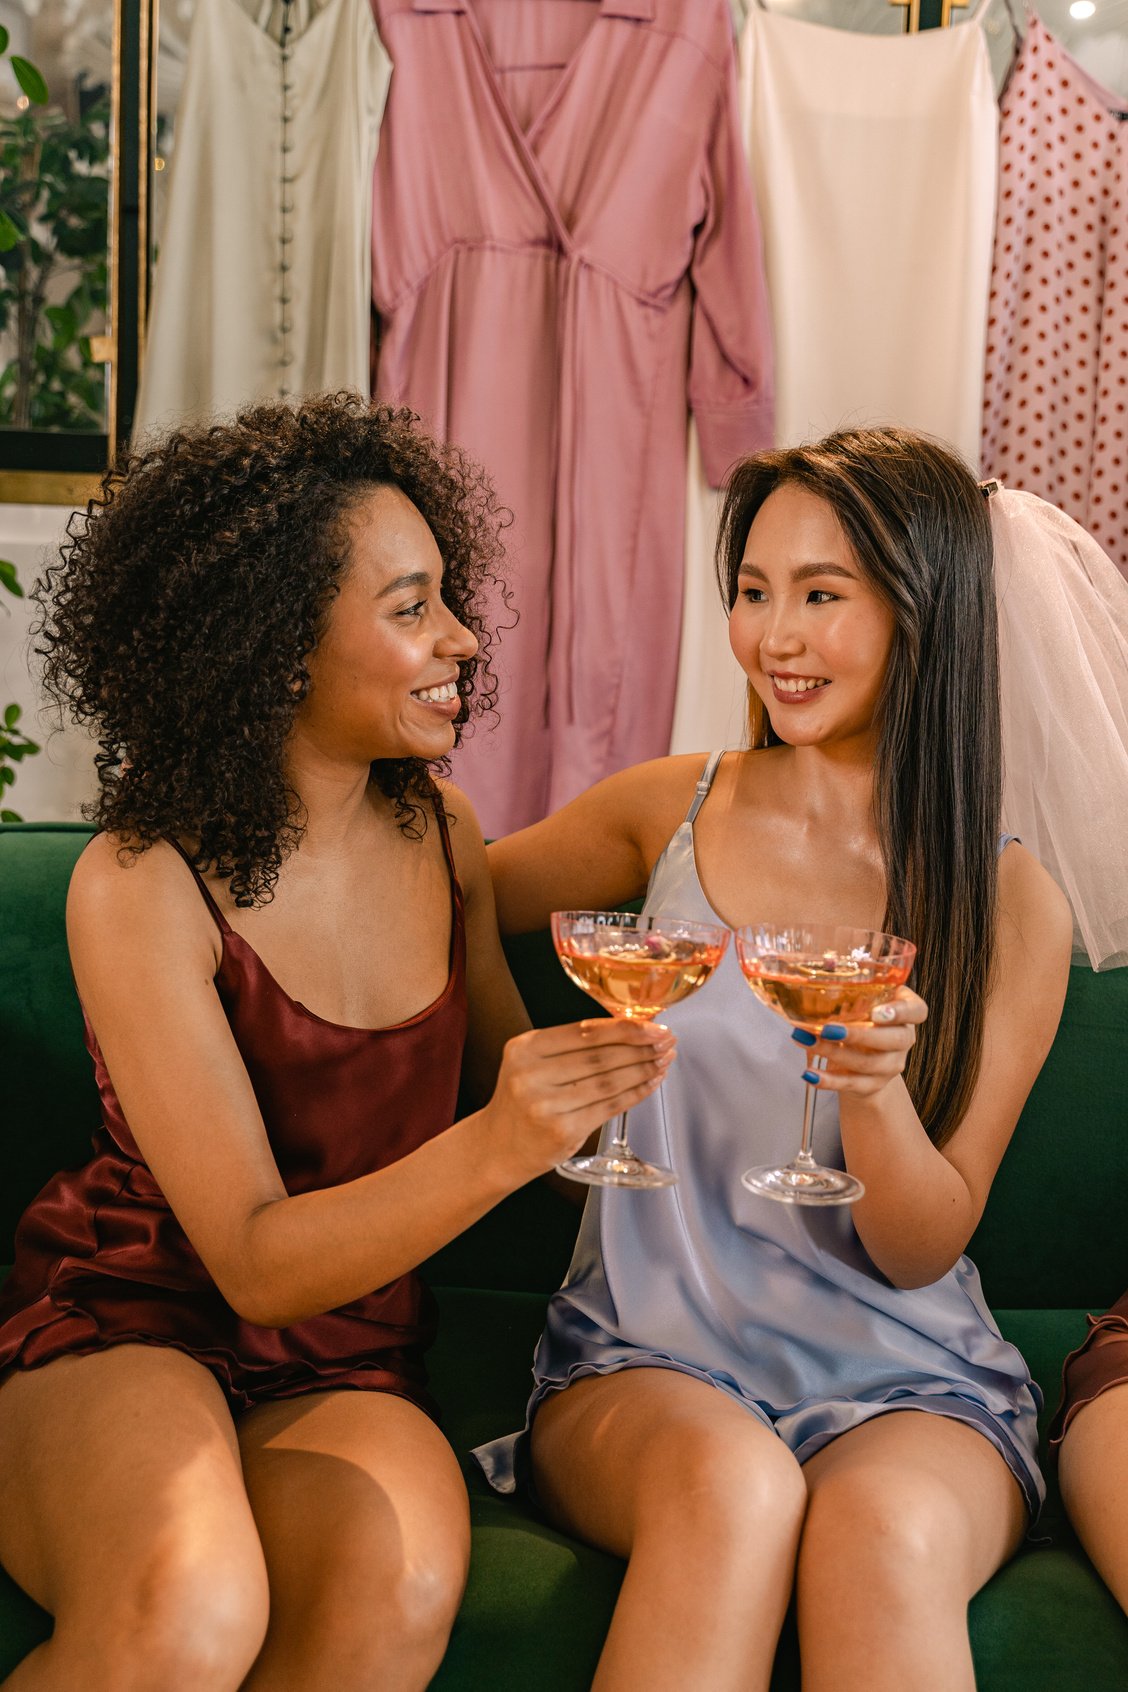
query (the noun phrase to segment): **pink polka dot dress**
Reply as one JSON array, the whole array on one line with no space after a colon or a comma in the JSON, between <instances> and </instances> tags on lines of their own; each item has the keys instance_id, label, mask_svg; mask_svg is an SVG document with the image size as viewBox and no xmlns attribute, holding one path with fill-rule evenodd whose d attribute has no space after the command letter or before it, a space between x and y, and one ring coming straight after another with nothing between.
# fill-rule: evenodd
<instances>
[{"instance_id":1,"label":"pink polka dot dress","mask_svg":"<svg viewBox=\"0 0 1128 1692\"><path fill-rule=\"evenodd\" d=\"M999 203L988 330L982 461L983 474L1044 497L1082 523L1128 576L1128 123L1117 118L1117 100L1083 71L1034 17L1002 102Z\"/></svg>"}]
</instances>

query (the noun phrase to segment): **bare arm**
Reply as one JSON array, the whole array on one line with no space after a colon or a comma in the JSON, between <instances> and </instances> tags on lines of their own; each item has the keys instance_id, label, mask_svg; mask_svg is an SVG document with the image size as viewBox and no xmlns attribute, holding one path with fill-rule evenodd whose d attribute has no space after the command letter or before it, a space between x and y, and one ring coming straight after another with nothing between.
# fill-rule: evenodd
<instances>
[{"instance_id":1,"label":"bare arm","mask_svg":"<svg viewBox=\"0 0 1128 1692\"><path fill-rule=\"evenodd\" d=\"M451 824L450 832L457 872L465 899L469 1021L463 1067L463 1094L478 1106L492 1095L506 1042L532 1027L527 1012L512 977L500 941L494 895L485 845L475 814L466 796L449 784L444 786L444 801Z\"/></svg>"},{"instance_id":2,"label":"bare arm","mask_svg":"<svg viewBox=\"0 0 1128 1692\"><path fill-rule=\"evenodd\" d=\"M704 762L702 754L654 760L607 778L540 823L491 843L488 849L489 866L494 885L501 933L523 933L546 927L551 911L569 909L610 909L643 895L654 861L684 815Z\"/></svg>"},{"instance_id":3,"label":"bare arm","mask_svg":"<svg viewBox=\"0 0 1128 1692\"><path fill-rule=\"evenodd\" d=\"M902 1078L903 1063L926 1009L914 993L902 992L895 1023L872 1029L851 1029L845 1042L822 1042L812 1050L828 1057L830 1068L821 1086L839 1092L842 1139L847 1167L865 1183L866 1194L852 1209L858 1234L877 1267L900 1288L928 1285L942 1277L961 1256L981 1216L995 1175L1027 1097L1054 1039L1068 982L1072 923L1065 899L1045 871L1021 847L1009 847L1000 863L1000 912L996 985L987 1008L980 1074L967 1113L942 1150L937 1150L923 1129Z\"/></svg>"},{"instance_id":4,"label":"bare arm","mask_svg":"<svg viewBox=\"0 0 1128 1692\"><path fill-rule=\"evenodd\" d=\"M661 1079L663 1031L598 1022L520 1034L504 1047L497 1085L488 1104L385 1170L321 1191L288 1197L275 1163L252 1087L215 989L217 933L184 866L169 846L155 846L129 868L121 867L112 840L98 836L77 864L68 901L68 937L78 987L138 1148L221 1293L245 1320L281 1327L362 1296L415 1266L510 1192L569 1155L612 1113L649 1094Z\"/></svg>"}]
</instances>

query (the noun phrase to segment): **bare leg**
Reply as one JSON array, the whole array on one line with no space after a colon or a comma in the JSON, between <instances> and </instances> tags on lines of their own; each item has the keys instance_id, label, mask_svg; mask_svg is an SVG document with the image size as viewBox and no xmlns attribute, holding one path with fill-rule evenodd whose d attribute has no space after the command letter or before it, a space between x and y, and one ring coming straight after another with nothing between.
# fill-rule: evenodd
<instances>
[{"instance_id":1,"label":"bare leg","mask_svg":"<svg viewBox=\"0 0 1128 1692\"><path fill-rule=\"evenodd\" d=\"M1111 1386L1077 1412L1062 1443L1060 1457L1061 1489L1068 1513L1087 1553L1122 1607L1128 1612L1128 1383Z\"/></svg>"},{"instance_id":2,"label":"bare leg","mask_svg":"<svg viewBox=\"0 0 1128 1692\"><path fill-rule=\"evenodd\" d=\"M266 1404L241 1419L238 1430L247 1488L265 1552L271 1591L271 1620L264 1649L246 1683L246 1692L344 1692L379 1687L381 1692L414 1692L427 1686L440 1664L465 1583L469 1557L469 1510L465 1486L453 1451L430 1419L410 1402L387 1393L340 1390Z\"/></svg>"},{"instance_id":3,"label":"bare leg","mask_svg":"<svg viewBox=\"0 0 1128 1692\"><path fill-rule=\"evenodd\" d=\"M174 1349L129 1345L12 1374L0 1390L0 1559L16 1581L56 1619L55 1633L4 1681L5 1692L141 1692L235 1692L260 1648L267 1624L268 1592L262 1552L245 1491L231 1418L216 1382L204 1368Z\"/></svg>"},{"instance_id":4,"label":"bare leg","mask_svg":"<svg viewBox=\"0 0 1128 1692\"><path fill-rule=\"evenodd\" d=\"M550 1515L564 1530L628 1560L628 1567L592 1692L686 1692L767 1692L777 1640L790 1596L806 1492L800 1468L772 1431L725 1393L688 1375L655 1368L637 1368L582 1380L544 1402L534 1422L532 1450L537 1489Z\"/></svg>"},{"instance_id":5,"label":"bare leg","mask_svg":"<svg viewBox=\"0 0 1128 1692\"><path fill-rule=\"evenodd\" d=\"M939 1414L911 1411L882 1414L834 1440L804 1466L810 1502L799 1555L798 1609L804 1692L974 1692L975 1682L967 1625L967 1606L972 1596L1018 1547L1027 1527L1027 1510L1020 1487L996 1448L976 1429Z\"/></svg>"}]
</instances>

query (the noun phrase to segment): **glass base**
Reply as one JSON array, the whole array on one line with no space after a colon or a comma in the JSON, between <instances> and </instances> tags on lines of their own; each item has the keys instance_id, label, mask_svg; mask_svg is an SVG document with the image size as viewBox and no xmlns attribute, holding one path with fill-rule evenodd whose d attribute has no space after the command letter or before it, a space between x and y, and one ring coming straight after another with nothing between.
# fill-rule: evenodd
<instances>
[{"instance_id":1,"label":"glass base","mask_svg":"<svg viewBox=\"0 0 1128 1692\"><path fill-rule=\"evenodd\" d=\"M665 1187L676 1183L677 1177L673 1171L662 1166L650 1164L631 1153L627 1155L605 1152L596 1154L576 1156L557 1166L557 1173L567 1178L584 1184L645 1189Z\"/></svg>"},{"instance_id":2,"label":"glass base","mask_svg":"<svg viewBox=\"0 0 1128 1692\"><path fill-rule=\"evenodd\" d=\"M743 1186L753 1193L785 1203L814 1206L844 1205L855 1202L865 1193L864 1185L856 1178L843 1171L826 1168L812 1163L795 1162L783 1167L760 1167L749 1169L741 1178Z\"/></svg>"}]
</instances>

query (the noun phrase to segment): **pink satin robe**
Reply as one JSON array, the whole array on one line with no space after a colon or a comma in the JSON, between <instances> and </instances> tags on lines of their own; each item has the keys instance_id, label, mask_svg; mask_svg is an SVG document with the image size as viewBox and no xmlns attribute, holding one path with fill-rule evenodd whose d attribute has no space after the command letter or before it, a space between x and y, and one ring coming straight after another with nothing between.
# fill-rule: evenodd
<instances>
[{"instance_id":1,"label":"pink satin robe","mask_svg":"<svg viewBox=\"0 0 1128 1692\"><path fill-rule=\"evenodd\" d=\"M770 333L757 217L738 121L735 59L728 0L567 0L589 14L586 31L553 0L507 0L508 13L484 0L373 0L379 31L395 63L374 184L373 291L380 332L377 395L413 406L440 436L461 445L485 465L515 519L506 539L517 626L503 631L498 656L500 724L471 734L453 765L493 836L533 822L605 774L669 751L680 637L688 407L695 414L707 475L715 485L735 459L772 441Z\"/></svg>"}]
</instances>

